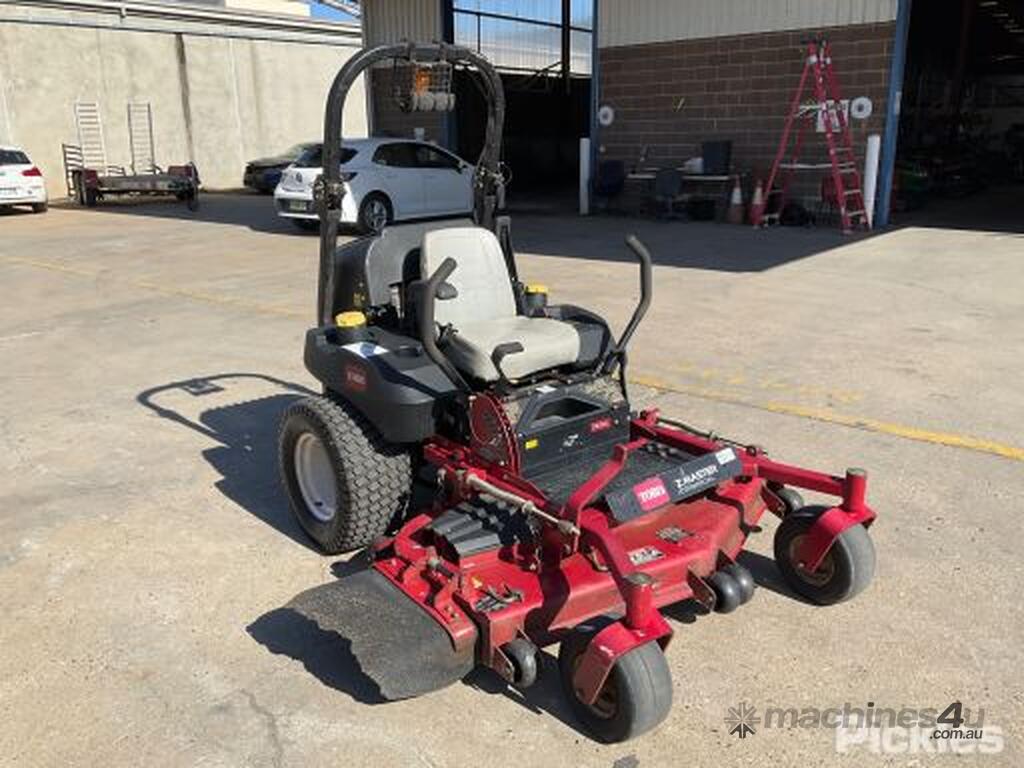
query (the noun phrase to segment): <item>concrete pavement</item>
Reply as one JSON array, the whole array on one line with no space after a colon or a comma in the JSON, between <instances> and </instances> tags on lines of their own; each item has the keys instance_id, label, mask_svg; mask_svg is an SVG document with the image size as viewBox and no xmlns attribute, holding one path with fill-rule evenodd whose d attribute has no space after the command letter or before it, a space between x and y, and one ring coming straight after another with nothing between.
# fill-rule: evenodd
<instances>
[{"instance_id":1,"label":"concrete pavement","mask_svg":"<svg viewBox=\"0 0 1024 768\"><path fill-rule=\"evenodd\" d=\"M838 471L856 464L871 470L869 499L881 516L873 531L880 564L874 585L853 603L821 610L797 601L778 583L770 559L773 520L753 542L748 563L763 585L752 603L729 616L674 617L676 636L668 653L676 687L674 712L660 729L638 741L606 748L576 731L552 673L526 694L509 691L484 673L421 700L368 704L331 643L299 635L267 618L299 592L334 578L351 566L313 553L290 518L276 478L276 419L284 404L314 384L301 365L301 340L312 313L317 241L273 218L267 198L207 196L197 217L172 204L0 216L0 379L0 648L0 756L12 765L504 765L535 766L922 765L954 759L925 752L877 754L865 743L837 754L832 730L764 728L743 741L727 734L728 707L889 707L942 708L956 699L1003 732L1002 752L961 758L974 766L1020 764L1024 697L1017 513L1024 503L1024 397L1019 388L1024 309L1020 305L1020 235L911 228L853 241L822 231L755 231L709 225L535 216L515 222L522 276L551 285L553 297L603 311L621 328L636 294L636 268L620 241L635 228L656 254L656 297L649 318L635 339L632 368L636 398L694 423L767 445L778 458Z\"/></svg>"}]
</instances>

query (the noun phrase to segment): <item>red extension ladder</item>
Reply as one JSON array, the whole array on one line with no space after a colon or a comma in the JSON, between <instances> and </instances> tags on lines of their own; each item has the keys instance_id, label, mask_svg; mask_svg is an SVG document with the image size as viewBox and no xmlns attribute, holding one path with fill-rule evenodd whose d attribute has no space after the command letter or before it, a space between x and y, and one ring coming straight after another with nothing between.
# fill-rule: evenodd
<instances>
[{"instance_id":1,"label":"red extension ladder","mask_svg":"<svg viewBox=\"0 0 1024 768\"><path fill-rule=\"evenodd\" d=\"M752 219L755 227L779 222L795 171L830 169L833 195L829 195L838 209L843 233L848 235L856 225L866 229L870 226L865 208L862 187L847 117L843 110L839 86L833 69L830 45L825 39L807 41L807 54L802 75L791 105L766 188L765 203ZM814 124L820 119L823 124L829 159L826 163L799 163L799 157L807 128L814 130ZM801 103L808 79L812 80L814 102ZM793 132L794 122L798 122L795 141L790 159L785 160ZM780 171L784 171L779 189L774 185L780 177Z\"/></svg>"}]
</instances>

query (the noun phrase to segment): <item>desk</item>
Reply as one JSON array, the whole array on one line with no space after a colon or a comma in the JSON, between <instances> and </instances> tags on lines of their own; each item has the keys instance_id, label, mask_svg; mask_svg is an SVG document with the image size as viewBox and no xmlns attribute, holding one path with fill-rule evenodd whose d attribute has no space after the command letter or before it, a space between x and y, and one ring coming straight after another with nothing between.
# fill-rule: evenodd
<instances>
[{"instance_id":1,"label":"desk","mask_svg":"<svg viewBox=\"0 0 1024 768\"><path fill-rule=\"evenodd\" d=\"M625 195L627 202L636 204L632 206L640 213L647 213L653 193L653 186L657 173L657 169L639 169L627 174ZM728 206L729 194L731 190L730 184L737 175L727 174L692 174L684 173L682 168L676 168L680 171L684 189L689 185L712 184L720 185L719 191L711 190L709 195L716 200L716 219L724 219ZM627 189L633 187L632 195Z\"/></svg>"},{"instance_id":2,"label":"desk","mask_svg":"<svg viewBox=\"0 0 1024 768\"><path fill-rule=\"evenodd\" d=\"M729 181L734 177L729 175L689 174L683 173L682 178L683 182L701 182L724 183ZM627 175L627 180L652 181L656 178L657 171L650 171L642 170L632 172ZM676 170L682 171L682 168Z\"/></svg>"}]
</instances>

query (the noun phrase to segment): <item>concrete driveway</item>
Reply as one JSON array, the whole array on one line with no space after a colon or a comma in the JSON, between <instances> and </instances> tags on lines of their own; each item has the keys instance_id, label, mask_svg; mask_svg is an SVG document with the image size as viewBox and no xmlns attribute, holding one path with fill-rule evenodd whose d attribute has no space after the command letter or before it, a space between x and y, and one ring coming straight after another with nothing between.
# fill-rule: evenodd
<instances>
[{"instance_id":1,"label":"concrete driveway","mask_svg":"<svg viewBox=\"0 0 1024 768\"><path fill-rule=\"evenodd\" d=\"M676 635L668 654L675 685L674 712L656 732L628 744L601 747L576 730L552 673L523 695L482 674L421 700L372 705L330 643L313 640L267 617L297 594L353 567L313 552L291 520L276 477L275 423L284 404L315 385L301 364L301 340L314 311L316 240L273 218L268 198L207 195L198 215L161 203L0 217L0 606L0 761L15 765L279 766L288 765L568 766L917 765L955 761L948 745L900 732L839 741L833 728L757 725L756 734L738 740L724 722L730 708L880 708L938 709L961 700L973 726L984 709L985 744L958 764L1020 766L1024 717L1024 616L1018 516L1024 507L1024 307L1021 235L910 228L850 241L827 231L754 231L713 225L540 217L515 222L522 276L550 284L554 297L603 311L621 328L636 297L636 268L620 241L635 228L656 253L656 296L631 356L635 399L730 436L767 445L775 457L834 471L867 466L879 568L873 587L852 603L821 610L798 601L781 585L769 559L774 520L753 541L747 562L763 585L752 603L730 616L674 616Z\"/></svg>"}]
</instances>

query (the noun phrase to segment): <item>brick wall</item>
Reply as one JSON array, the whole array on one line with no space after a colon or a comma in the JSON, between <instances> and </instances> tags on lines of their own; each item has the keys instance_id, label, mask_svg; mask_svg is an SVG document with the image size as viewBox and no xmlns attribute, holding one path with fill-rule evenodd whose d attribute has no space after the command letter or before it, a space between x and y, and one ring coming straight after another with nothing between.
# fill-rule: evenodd
<instances>
[{"instance_id":1,"label":"brick wall","mask_svg":"<svg viewBox=\"0 0 1024 768\"><path fill-rule=\"evenodd\" d=\"M423 127L425 131L425 138L443 144L443 112L402 112L393 96L392 78L392 69L388 68L371 69L371 88L373 108L373 135L412 138L416 127Z\"/></svg>"},{"instance_id":2,"label":"brick wall","mask_svg":"<svg viewBox=\"0 0 1024 768\"><path fill-rule=\"evenodd\" d=\"M880 23L821 30L803 30L604 48L600 50L600 103L612 105L617 115L612 126L602 129L599 138L603 158L624 160L630 169L636 162L643 146L648 146L648 167L674 166L699 153L702 140L731 139L733 170L767 176L783 130L786 115L802 71L804 55L800 40L820 31L832 42L834 68L844 97L870 96L874 107L871 119L851 121L859 163L862 159L866 135L883 129L894 24ZM805 145L818 151L802 153L801 160L824 161L824 134L807 132ZM806 172L799 192L809 194L820 184L819 172Z\"/></svg>"}]
</instances>

